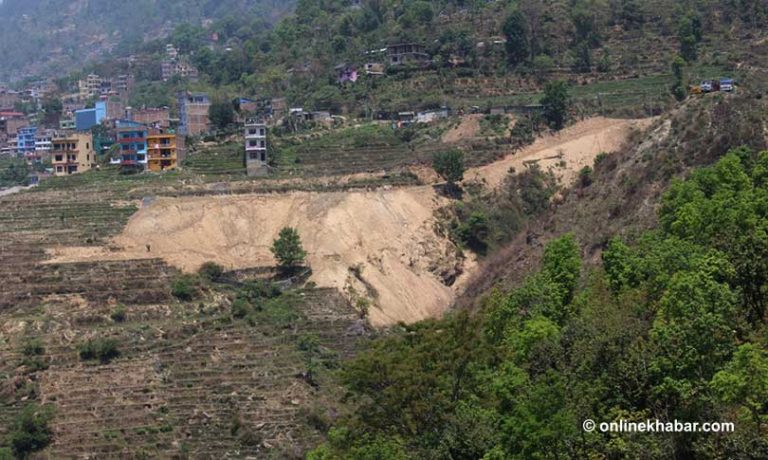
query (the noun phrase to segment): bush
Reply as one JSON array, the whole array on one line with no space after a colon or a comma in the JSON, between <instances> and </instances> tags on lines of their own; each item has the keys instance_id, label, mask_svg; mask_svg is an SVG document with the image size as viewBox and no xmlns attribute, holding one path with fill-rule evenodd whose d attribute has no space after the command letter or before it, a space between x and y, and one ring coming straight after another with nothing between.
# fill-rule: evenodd
<instances>
[{"instance_id":1,"label":"bush","mask_svg":"<svg viewBox=\"0 0 768 460\"><path fill-rule=\"evenodd\" d=\"M48 365L43 357L45 350L43 342L38 339L32 339L24 344L21 350L24 356L21 364L27 367L30 372L34 372L47 369Z\"/></svg>"},{"instance_id":2,"label":"bush","mask_svg":"<svg viewBox=\"0 0 768 460\"><path fill-rule=\"evenodd\" d=\"M190 301L198 298L200 294L199 285L199 278L193 275L185 275L187 274L176 277L171 286L171 294L178 299L182 301Z\"/></svg>"},{"instance_id":3,"label":"bush","mask_svg":"<svg viewBox=\"0 0 768 460\"><path fill-rule=\"evenodd\" d=\"M582 187L587 187L592 184L593 180L592 176L593 174L593 169L588 166L584 166L579 172L579 182Z\"/></svg>"},{"instance_id":4,"label":"bush","mask_svg":"<svg viewBox=\"0 0 768 460\"><path fill-rule=\"evenodd\" d=\"M53 434L48 424L53 415L50 406L42 407L35 405L28 405L22 411L14 423L14 427L9 436L12 452L16 458L26 458L31 454L43 449L51 443ZM0 458L2 458L2 453L0 450Z\"/></svg>"},{"instance_id":5,"label":"bush","mask_svg":"<svg viewBox=\"0 0 768 460\"><path fill-rule=\"evenodd\" d=\"M125 306L121 305L117 305L111 314L110 317L114 322L120 323L125 321L126 319L126 310Z\"/></svg>"},{"instance_id":6,"label":"bush","mask_svg":"<svg viewBox=\"0 0 768 460\"><path fill-rule=\"evenodd\" d=\"M608 159L608 154L604 152L601 152L595 157L594 162L595 168L596 168L602 163L606 160Z\"/></svg>"},{"instance_id":7,"label":"bush","mask_svg":"<svg viewBox=\"0 0 768 460\"><path fill-rule=\"evenodd\" d=\"M120 352L118 348L118 344L115 339L105 338L94 340L90 339L80 347L79 354L81 360L86 361L99 360L100 362L105 364L120 356Z\"/></svg>"},{"instance_id":8,"label":"bush","mask_svg":"<svg viewBox=\"0 0 768 460\"><path fill-rule=\"evenodd\" d=\"M223 267L213 262L207 262L202 265L198 271L198 274L205 279L209 281L214 282L219 281L223 277L224 271Z\"/></svg>"},{"instance_id":9,"label":"bush","mask_svg":"<svg viewBox=\"0 0 768 460\"><path fill-rule=\"evenodd\" d=\"M45 353L45 349L43 343L40 339L32 339L24 344L22 348L22 353L27 357L40 356Z\"/></svg>"},{"instance_id":10,"label":"bush","mask_svg":"<svg viewBox=\"0 0 768 460\"><path fill-rule=\"evenodd\" d=\"M487 215L481 211L476 211L471 213L467 221L461 223L457 229L457 233L462 242L466 244L471 249L479 254L485 254L488 246L487 239L489 231L488 220Z\"/></svg>"},{"instance_id":11,"label":"bush","mask_svg":"<svg viewBox=\"0 0 768 460\"><path fill-rule=\"evenodd\" d=\"M232 316L235 318L241 319L247 316L251 311L251 307L250 303L246 300L242 298L237 298L232 304Z\"/></svg>"}]
</instances>

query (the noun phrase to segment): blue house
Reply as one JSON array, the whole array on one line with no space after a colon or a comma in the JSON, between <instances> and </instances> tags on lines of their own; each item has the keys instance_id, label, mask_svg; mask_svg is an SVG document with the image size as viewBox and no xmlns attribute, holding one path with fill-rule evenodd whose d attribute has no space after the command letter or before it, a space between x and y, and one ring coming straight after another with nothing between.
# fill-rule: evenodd
<instances>
[{"instance_id":1,"label":"blue house","mask_svg":"<svg viewBox=\"0 0 768 460\"><path fill-rule=\"evenodd\" d=\"M24 155L35 152L35 143L37 132L37 126L29 126L31 127L20 128L17 132L17 153L20 155Z\"/></svg>"},{"instance_id":2,"label":"blue house","mask_svg":"<svg viewBox=\"0 0 768 460\"><path fill-rule=\"evenodd\" d=\"M119 120L116 122L117 134L116 142L120 147L120 157L114 161L110 161L114 164L119 164L123 167L127 167L142 170L146 168L148 162L147 153L147 128L142 124L129 120Z\"/></svg>"},{"instance_id":3,"label":"blue house","mask_svg":"<svg viewBox=\"0 0 768 460\"><path fill-rule=\"evenodd\" d=\"M106 103L105 101L97 101L94 108L88 109L84 109L75 111L75 129L78 131L86 131L99 124L105 119L107 114Z\"/></svg>"}]
</instances>

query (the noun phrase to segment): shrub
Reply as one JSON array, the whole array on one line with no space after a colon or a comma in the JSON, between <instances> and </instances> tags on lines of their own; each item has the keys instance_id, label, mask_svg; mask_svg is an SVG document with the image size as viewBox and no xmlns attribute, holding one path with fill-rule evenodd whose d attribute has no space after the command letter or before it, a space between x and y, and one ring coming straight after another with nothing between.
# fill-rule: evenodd
<instances>
[{"instance_id":1,"label":"shrub","mask_svg":"<svg viewBox=\"0 0 768 460\"><path fill-rule=\"evenodd\" d=\"M596 168L607 159L608 159L608 154L604 152L601 152L595 157L594 162L595 168Z\"/></svg>"},{"instance_id":2,"label":"shrub","mask_svg":"<svg viewBox=\"0 0 768 460\"><path fill-rule=\"evenodd\" d=\"M111 314L110 317L114 322L120 323L125 321L126 319L126 310L125 306L121 305L117 305Z\"/></svg>"},{"instance_id":3,"label":"shrub","mask_svg":"<svg viewBox=\"0 0 768 460\"><path fill-rule=\"evenodd\" d=\"M178 299L184 301L191 301L200 296L199 285L199 279L193 275L185 275L187 274L176 277L171 286L171 294Z\"/></svg>"},{"instance_id":4,"label":"shrub","mask_svg":"<svg viewBox=\"0 0 768 460\"><path fill-rule=\"evenodd\" d=\"M241 319L247 316L251 311L251 306L248 301L242 298L237 298L232 304L232 316L236 318Z\"/></svg>"},{"instance_id":5,"label":"shrub","mask_svg":"<svg viewBox=\"0 0 768 460\"><path fill-rule=\"evenodd\" d=\"M40 356L45 353L45 349L43 343L40 339L32 339L24 344L22 348L22 353L27 357Z\"/></svg>"},{"instance_id":6,"label":"shrub","mask_svg":"<svg viewBox=\"0 0 768 460\"><path fill-rule=\"evenodd\" d=\"M48 424L52 416L52 409L48 406L42 407L35 405L28 405L22 411L14 423L14 427L9 436L12 452L16 458L26 458L31 454L43 449L51 443L53 437L53 433Z\"/></svg>"},{"instance_id":7,"label":"shrub","mask_svg":"<svg viewBox=\"0 0 768 460\"><path fill-rule=\"evenodd\" d=\"M214 282L219 281L223 277L224 271L223 267L213 262L207 262L202 265L198 271L198 274L205 279L209 281Z\"/></svg>"},{"instance_id":8,"label":"shrub","mask_svg":"<svg viewBox=\"0 0 768 460\"><path fill-rule=\"evenodd\" d=\"M592 178L593 170L590 166L584 166L579 172L579 182L582 187L587 187L592 184L593 180Z\"/></svg>"},{"instance_id":9,"label":"shrub","mask_svg":"<svg viewBox=\"0 0 768 460\"><path fill-rule=\"evenodd\" d=\"M118 348L118 344L115 339L105 338L92 340L90 338L87 342L80 346L79 355L82 360L87 361L98 360L102 363L108 363L112 360L120 356L120 352Z\"/></svg>"},{"instance_id":10,"label":"shrub","mask_svg":"<svg viewBox=\"0 0 768 460\"><path fill-rule=\"evenodd\" d=\"M487 215L481 211L476 211L471 213L469 217L466 221L461 223L457 229L457 233L460 239L472 250L480 254L485 254L488 246L487 239L489 231L488 220Z\"/></svg>"},{"instance_id":11,"label":"shrub","mask_svg":"<svg viewBox=\"0 0 768 460\"><path fill-rule=\"evenodd\" d=\"M34 372L47 369L48 365L45 361L43 357L45 350L43 342L38 339L32 339L24 344L21 350L24 356L21 364L27 367L30 372Z\"/></svg>"}]
</instances>

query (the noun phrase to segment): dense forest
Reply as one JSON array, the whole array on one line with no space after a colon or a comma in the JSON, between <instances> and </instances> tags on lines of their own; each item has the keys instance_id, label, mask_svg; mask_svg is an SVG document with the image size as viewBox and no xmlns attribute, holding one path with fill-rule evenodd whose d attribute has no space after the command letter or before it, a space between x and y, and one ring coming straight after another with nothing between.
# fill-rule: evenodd
<instances>
[{"instance_id":1,"label":"dense forest","mask_svg":"<svg viewBox=\"0 0 768 460\"><path fill-rule=\"evenodd\" d=\"M630 242L614 239L606 246L598 269L583 269L579 247L571 234L563 236L547 244L540 270L511 292L496 291L486 296L478 312L459 311L447 319L405 326L397 333L380 341L343 370L349 400L359 404L359 411L331 427L328 442L311 453L311 459L352 458L483 458L487 459L586 458L768 458L768 360L766 314L768 265L768 153L741 148L732 150L712 167L697 170L688 180L676 182L663 197L658 229L644 234ZM723 421L736 423L734 434L630 434L586 432L580 428L586 418L601 422L658 420L693 422Z\"/></svg>"}]
</instances>

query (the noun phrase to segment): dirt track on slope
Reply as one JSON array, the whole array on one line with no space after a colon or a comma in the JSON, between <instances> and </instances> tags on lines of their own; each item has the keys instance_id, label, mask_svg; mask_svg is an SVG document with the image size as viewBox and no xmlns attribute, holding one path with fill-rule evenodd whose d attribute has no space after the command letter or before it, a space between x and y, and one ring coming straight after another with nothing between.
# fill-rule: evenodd
<instances>
[{"instance_id":1,"label":"dirt track on slope","mask_svg":"<svg viewBox=\"0 0 768 460\"><path fill-rule=\"evenodd\" d=\"M374 326L386 326L400 321L413 322L442 314L451 304L476 265L474 259L462 259L450 241L434 232L434 211L446 202L429 186L389 190L261 195L213 196L182 198L160 198L137 212L109 248L51 248L52 262L161 257L184 271L194 271L205 261L214 261L228 268L239 268L275 265L269 247L281 228L288 225L298 228L313 269L312 281L321 287L336 287L354 299L365 298L372 302L368 317ZM546 136L527 148L496 163L469 171L464 177L484 180L491 186L498 185L512 166L519 172L527 161L539 161L545 169L561 161L550 157L561 155L566 167L553 169L565 182L571 182L583 165L591 164L598 153L618 149L633 126L642 127L651 121L612 120L599 118L579 123L558 134ZM455 283L449 287L443 281L455 278Z\"/></svg>"}]
</instances>

